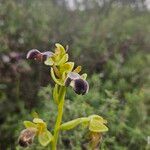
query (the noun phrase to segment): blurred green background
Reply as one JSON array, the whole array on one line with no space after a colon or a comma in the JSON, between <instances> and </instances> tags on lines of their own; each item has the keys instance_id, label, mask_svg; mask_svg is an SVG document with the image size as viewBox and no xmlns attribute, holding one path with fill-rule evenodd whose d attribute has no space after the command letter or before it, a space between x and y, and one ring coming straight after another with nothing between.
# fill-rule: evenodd
<instances>
[{"instance_id":1,"label":"blurred green background","mask_svg":"<svg viewBox=\"0 0 150 150\"><path fill-rule=\"evenodd\" d=\"M51 94L51 90L53 86L49 74L49 68L36 62L26 61L25 57L28 50L36 48L42 51L53 49L56 42L69 46L70 59L83 66L83 71L89 74L88 79L90 86L90 90L88 94L84 96L77 96L72 89L68 89L65 105L65 110L63 120L66 121L79 117L93 114L97 114L101 115L108 120L109 133L104 134L102 142L99 149L106 150L146 150L150 149L150 145L147 140L150 135L150 52L150 14L149 10L150 2L142 0L61 0L0 0L0 150L8 150L21 149L17 143L18 136L23 127L22 121L32 119L31 112L35 111L39 113L41 118L49 124L51 130L55 122L56 112L56 107L53 102ZM87 132L79 127L72 131L62 132L59 141L59 150L79 150L84 149L85 139L84 137ZM28 149L35 150L39 150L46 149L35 143Z\"/></svg>"}]
</instances>

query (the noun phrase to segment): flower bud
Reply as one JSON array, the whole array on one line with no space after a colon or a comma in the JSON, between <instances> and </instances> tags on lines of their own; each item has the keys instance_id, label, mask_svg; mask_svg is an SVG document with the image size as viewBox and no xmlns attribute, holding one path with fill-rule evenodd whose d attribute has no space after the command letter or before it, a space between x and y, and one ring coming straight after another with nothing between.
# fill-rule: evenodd
<instances>
[{"instance_id":1,"label":"flower bud","mask_svg":"<svg viewBox=\"0 0 150 150\"><path fill-rule=\"evenodd\" d=\"M23 147L27 147L33 143L33 140L36 134L36 131L38 131L34 128L26 128L28 129L24 129L20 134L19 139L19 145Z\"/></svg>"}]
</instances>

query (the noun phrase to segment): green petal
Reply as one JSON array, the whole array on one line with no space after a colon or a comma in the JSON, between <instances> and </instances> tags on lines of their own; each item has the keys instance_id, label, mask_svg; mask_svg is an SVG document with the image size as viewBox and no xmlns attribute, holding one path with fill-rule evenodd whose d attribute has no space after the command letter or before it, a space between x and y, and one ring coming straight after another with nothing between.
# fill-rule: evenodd
<instances>
[{"instance_id":1,"label":"green petal","mask_svg":"<svg viewBox=\"0 0 150 150\"><path fill-rule=\"evenodd\" d=\"M43 146L47 146L53 139L53 137L51 133L47 130L45 130L45 131L39 134L38 139L39 143Z\"/></svg>"},{"instance_id":2,"label":"green petal","mask_svg":"<svg viewBox=\"0 0 150 150\"><path fill-rule=\"evenodd\" d=\"M53 59L52 58L48 58L44 63L46 65L52 66L54 63Z\"/></svg>"},{"instance_id":3,"label":"green petal","mask_svg":"<svg viewBox=\"0 0 150 150\"><path fill-rule=\"evenodd\" d=\"M32 128L30 127L36 128L37 127L36 124L32 123L34 122L28 121L24 121L23 123L26 128Z\"/></svg>"},{"instance_id":4,"label":"green petal","mask_svg":"<svg viewBox=\"0 0 150 150\"><path fill-rule=\"evenodd\" d=\"M79 73L81 71L82 67L80 66L78 66L73 72Z\"/></svg>"}]
</instances>

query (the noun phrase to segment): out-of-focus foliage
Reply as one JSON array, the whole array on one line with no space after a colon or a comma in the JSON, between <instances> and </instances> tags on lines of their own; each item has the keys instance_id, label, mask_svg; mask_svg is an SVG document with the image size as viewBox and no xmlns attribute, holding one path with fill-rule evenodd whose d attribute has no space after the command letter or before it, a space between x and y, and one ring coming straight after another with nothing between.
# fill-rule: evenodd
<instances>
[{"instance_id":1,"label":"out-of-focus foliage","mask_svg":"<svg viewBox=\"0 0 150 150\"><path fill-rule=\"evenodd\" d=\"M25 55L28 50L34 48L41 50L49 50L51 45L57 42L69 45L69 53L78 65L82 64L91 77L88 78L90 85L90 89L89 94L83 97L77 96L70 90L67 96L65 112L64 113L64 121L87 115L96 114L104 116L108 121L109 132L104 137L101 146L102 149L126 150L130 149L135 150L141 150L150 148L147 142L147 138L150 134L150 123L149 116L150 108L149 104L150 94L150 72L148 67L150 66L150 56L148 52L150 48L150 13L146 9L142 2L136 3L124 3L120 0L118 3L110 0L106 3L101 5L96 5L99 1L93 0L92 5L90 1L83 1L82 5L76 2L76 9L69 9L68 5L64 1L57 0L45 1L37 0L6 0L2 0L0 4L0 100L0 149L20 149L17 144L18 135L22 128L22 121L26 119L31 120L31 111L36 110L40 115L49 125L49 130L55 122L56 110L55 106L52 102L51 87L54 83L51 83L48 75L50 69L42 65L28 64L25 60ZM83 127L78 127L76 131L69 131L66 135L63 131L59 144L60 149L80 149L84 147L88 141L83 136L87 134L80 129ZM42 149L40 146L34 145L30 149ZM30 65L32 65L34 69L31 70Z\"/></svg>"}]
</instances>

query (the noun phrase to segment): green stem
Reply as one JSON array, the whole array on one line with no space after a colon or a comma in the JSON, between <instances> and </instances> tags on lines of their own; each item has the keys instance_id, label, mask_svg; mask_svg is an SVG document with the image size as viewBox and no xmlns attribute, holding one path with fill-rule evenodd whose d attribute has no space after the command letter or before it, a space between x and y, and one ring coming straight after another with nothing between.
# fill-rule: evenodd
<instances>
[{"instance_id":1,"label":"green stem","mask_svg":"<svg viewBox=\"0 0 150 150\"><path fill-rule=\"evenodd\" d=\"M58 109L58 113L56 122L54 130L54 139L52 143L52 150L56 150L57 148L57 144L59 133L60 128L59 130L62 121L63 111L64 102L66 91L66 87L62 86L61 85L59 95L58 99L59 99Z\"/></svg>"}]
</instances>

